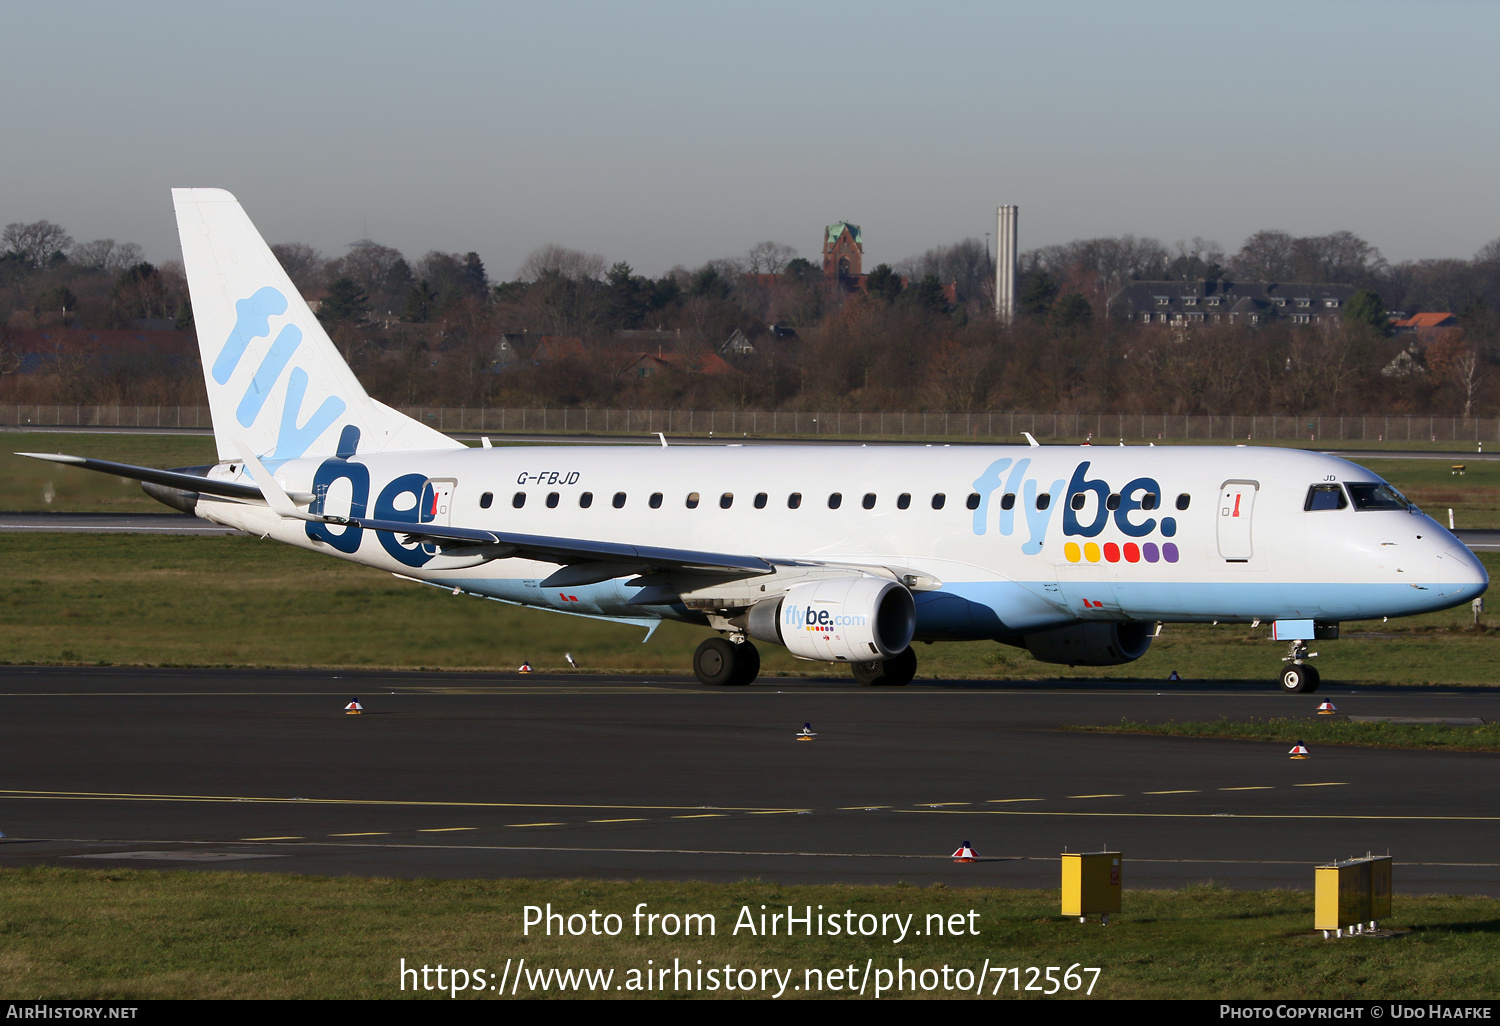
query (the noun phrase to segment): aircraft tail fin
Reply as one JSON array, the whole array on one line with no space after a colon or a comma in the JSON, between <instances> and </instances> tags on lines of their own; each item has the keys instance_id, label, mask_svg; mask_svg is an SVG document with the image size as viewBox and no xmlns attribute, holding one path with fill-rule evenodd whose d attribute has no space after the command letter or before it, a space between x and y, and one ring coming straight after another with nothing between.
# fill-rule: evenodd
<instances>
[{"instance_id":1,"label":"aircraft tail fin","mask_svg":"<svg viewBox=\"0 0 1500 1026\"><path fill-rule=\"evenodd\" d=\"M460 448L463 444L369 397L234 196L221 189L173 189L173 197L220 461L239 460L241 444L271 464L304 456Z\"/></svg>"}]
</instances>

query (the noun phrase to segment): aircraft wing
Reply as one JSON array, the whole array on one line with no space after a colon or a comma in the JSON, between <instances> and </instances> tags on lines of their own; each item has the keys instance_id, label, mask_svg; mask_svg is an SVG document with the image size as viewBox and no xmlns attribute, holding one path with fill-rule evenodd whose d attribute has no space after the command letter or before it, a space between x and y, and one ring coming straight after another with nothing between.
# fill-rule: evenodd
<instances>
[{"instance_id":1,"label":"aircraft wing","mask_svg":"<svg viewBox=\"0 0 1500 1026\"><path fill-rule=\"evenodd\" d=\"M430 543L450 554L482 553L498 558L518 557L579 568L567 581L577 585L596 575L587 568L595 566L602 580L651 569L718 574L768 574L774 572L773 565L760 557L573 538L528 535L502 531L365 518L317 517L320 521L400 534L405 544Z\"/></svg>"},{"instance_id":2,"label":"aircraft wing","mask_svg":"<svg viewBox=\"0 0 1500 1026\"><path fill-rule=\"evenodd\" d=\"M261 488L251 484L214 479L187 472L150 468L64 454L15 453L28 457L184 490L243 500L266 501ZM291 499L304 505L311 501L313 495L293 492Z\"/></svg>"}]
</instances>

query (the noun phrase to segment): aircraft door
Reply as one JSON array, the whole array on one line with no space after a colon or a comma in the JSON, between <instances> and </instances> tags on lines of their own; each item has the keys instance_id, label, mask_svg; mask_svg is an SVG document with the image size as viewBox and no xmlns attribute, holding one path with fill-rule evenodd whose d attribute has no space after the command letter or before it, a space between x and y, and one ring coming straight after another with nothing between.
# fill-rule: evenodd
<instances>
[{"instance_id":1,"label":"aircraft door","mask_svg":"<svg viewBox=\"0 0 1500 1026\"><path fill-rule=\"evenodd\" d=\"M1222 484L1217 510L1218 516L1217 538L1220 555L1227 561L1244 562L1252 558L1252 512L1259 483L1251 481L1230 481Z\"/></svg>"},{"instance_id":2,"label":"aircraft door","mask_svg":"<svg viewBox=\"0 0 1500 1026\"><path fill-rule=\"evenodd\" d=\"M450 524L450 513L456 483L456 479L430 479L425 483L419 507L419 522L446 525Z\"/></svg>"}]
</instances>

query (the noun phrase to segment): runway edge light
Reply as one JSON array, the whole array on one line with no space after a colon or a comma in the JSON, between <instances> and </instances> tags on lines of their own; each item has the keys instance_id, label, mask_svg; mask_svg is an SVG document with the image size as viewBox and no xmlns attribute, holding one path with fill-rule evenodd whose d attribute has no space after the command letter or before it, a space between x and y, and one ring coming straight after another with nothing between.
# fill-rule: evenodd
<instances>
[{"instance_id":1,"label":"runway edge light","mask_svg":"<svg viewBox=\"0 0 1500 1026\"><path fill-rule=\"evenodd\" d=\"M1299 741L1289 751L1290 758L1294 760L1305 760L1310 758L1310 752L1303 742Z\"/></svg>"},{"instance_id":2,"label":"runway edge light","mask_svg":"<svg viewBox=\"0 0 1500 1026\"><path fill-rule=\"evenodd\" d=\"M817 733L812 731L809 723L805 723L803 728L795 736L796 741L812 741L818 736Z\"/></svg>"},{"instance_id":3,"label":"runway edge light","mask_svg":"<svg viewBox=\"0 0 1500 1026\"><path fill-rule=\"evenodd\" d=\"M1319 715L1334 715L1337 711L1335 705L1330 701L1325 701L1318 706L1317 711Z\"/></svg>"},{"instance_id":4,"label":"runway edge light","mask_svg":"<svg viewBox=\"0 0 1500 1026\"><path fill-rule=\"evenodd\" d=\"M529 664L529 661L524 661L518 669L518 672L523 673L529 673L533 672Z\"/></svg>"},{"instance_id":5,"label":"runway edge light","mask_svg":"<svg viewBox=\"0 0 1500 1026\"><path fill-rule=\"evenodd\" d=\"M356 697L344 707L347 715L360 715L364 709Z\"/></svg>"},{"instance_id":6,"label":"runway edge light","mask_svg":"<svg viewBox=\"0 0 1500 1026\"><path fill-rule=\"evenodd\" d=\"M953 853L952 858L955 863L971 863L977 861L978 857L977 853L973 848L970 841L965 840L957 850Z\"/></svg>"}]
</instances>

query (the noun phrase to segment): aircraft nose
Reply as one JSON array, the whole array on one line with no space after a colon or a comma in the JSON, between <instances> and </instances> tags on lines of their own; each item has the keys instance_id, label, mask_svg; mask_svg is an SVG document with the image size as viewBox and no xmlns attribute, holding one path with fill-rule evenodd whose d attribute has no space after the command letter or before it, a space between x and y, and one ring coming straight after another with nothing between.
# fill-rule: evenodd
<instances>
[{"instance_id":1,"label":"aircraft nose","mask_svg":"<svg viewBox=\"0 0 1500 1026\"><path fill-rule=\"evenodd\" d=\"M1460 544L1447 547L1439 556L1438 580L1443 597L1459 601L1476 598L1488 588L1489 579L1486 569L1475 554L1465 546Z\"/></svg>"}]
</instances>

